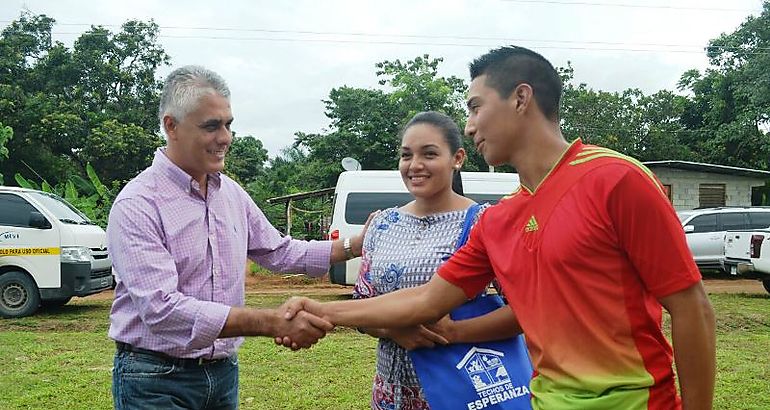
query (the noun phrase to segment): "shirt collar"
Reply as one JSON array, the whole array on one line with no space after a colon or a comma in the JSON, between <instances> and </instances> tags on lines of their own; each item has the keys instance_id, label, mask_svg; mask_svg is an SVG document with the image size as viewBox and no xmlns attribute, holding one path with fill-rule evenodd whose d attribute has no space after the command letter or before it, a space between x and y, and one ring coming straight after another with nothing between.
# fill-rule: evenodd
<instances>
[{"instance_id":1,"label":"shirt collar","mask_svg":"<svg viewBox=\"0 0 770 410\"><path fill-rule=\"evenodd\" d=\"M152 168L164 175L175 185L184 191L199 190L199 184L186 172L170 160L166 154L166 147L161 147L156 150L152 164ZM208 189L218 189L221 184L221 172L208 174Z\"/></svg>"}]
</instances>

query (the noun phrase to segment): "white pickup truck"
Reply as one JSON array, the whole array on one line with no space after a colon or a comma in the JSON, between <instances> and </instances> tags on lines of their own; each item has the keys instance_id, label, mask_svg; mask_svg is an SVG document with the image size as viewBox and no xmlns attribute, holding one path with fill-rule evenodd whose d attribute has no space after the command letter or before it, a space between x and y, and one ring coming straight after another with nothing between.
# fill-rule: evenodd
<instances>
[{"instance_id":1,"label":"white pickup truck","mask_svg":"<svg viewBox=\"0 0 770 410\"><path fill-rule=\"evenodd\" d=\"M724 267L726 271L734 275L740 275L761 280L765 289L770 293L770 228L766 229L747 231L728 231L725 236L725 242L724 246L725 252Z\"/></svg>"}]
</instances>

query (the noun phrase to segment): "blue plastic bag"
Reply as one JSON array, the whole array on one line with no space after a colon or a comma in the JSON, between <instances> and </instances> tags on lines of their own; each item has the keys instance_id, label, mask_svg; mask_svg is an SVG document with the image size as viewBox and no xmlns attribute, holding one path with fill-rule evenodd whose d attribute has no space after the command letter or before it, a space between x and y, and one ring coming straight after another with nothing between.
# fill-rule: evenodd
<instances>
[{"instance_id":1,"label":"blue plastic bag","mask_svg":"<svg viewBox=\"0 0 770 410\"><path fill-rule=\"evenodd\" d=\"M409 354L429 404L432 410L448 410L452 409L475 410L486 409L495 410L506 409L531 410L529 386L533 371L523 336L520 335L511 339L500 341L468 344L464 343L413 350ZM497 295L481 295L457 308L450 315L453 320L461 320L483 315L503 306L503 300Z\"/></svg>"},{"instance_id":2,"label":"blue plastic bag","mask_svg":"<svg viewBox=\"0 0 770 410\"><path fill-rule=\"evenodd\" d=\"M408 351L428 402L432 410L448 410L452 409L475 410L485 409L496 410L531 410L529 386L533 371L523 335L506 340L469 344L462 343ZM462 320L484 315L505 305L501 296L482 294L451 311L450 316L453 320ZM467 210L462 231L457 241L456 249L460 247L467 241L474 218L480 207L477 203Z\"/></svg>"}]
</instances>

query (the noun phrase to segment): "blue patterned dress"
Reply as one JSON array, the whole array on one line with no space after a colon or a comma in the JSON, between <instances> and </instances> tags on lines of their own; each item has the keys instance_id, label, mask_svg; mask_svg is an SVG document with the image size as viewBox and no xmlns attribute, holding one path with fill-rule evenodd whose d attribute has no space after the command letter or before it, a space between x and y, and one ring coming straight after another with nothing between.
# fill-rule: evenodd
<instances>
[{"instance_id":1,"label":"blue patterned dress","mask_svg":"<svg viewBox=\"0 0 770 410\"><path fill-rule=\"evenodd\" d=\"M401 289L418 286L428 282L440 265L450 257L454 251L465 220L466 210L458 210L419 217L395 208L388 208L374 218L364 238L361 268L354 290L354 298L368 298ZM411 361L406 351L390 339L379 339L371 405L371 409L406 410L429 409ZM479 210L476 220L488 206L484 205Z\"/></svg>"}]
</instances>

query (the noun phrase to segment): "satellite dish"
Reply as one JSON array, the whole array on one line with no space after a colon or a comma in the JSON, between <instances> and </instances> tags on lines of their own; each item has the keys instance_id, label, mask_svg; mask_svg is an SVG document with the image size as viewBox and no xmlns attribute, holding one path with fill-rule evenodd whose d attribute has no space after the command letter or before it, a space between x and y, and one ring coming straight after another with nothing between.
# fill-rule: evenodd
<instances>
[{"instance_id":1,"label":"satellite dish","mask_svg":"<svg viewBox=\"0 0 770 410\"><path fill-rule=\"evenodd\" d=\"M342 167L347 171L356 171L361 169L361 164L355 159L351 157L346 157L341 160Z\"/></svg>"}]
</instances>

